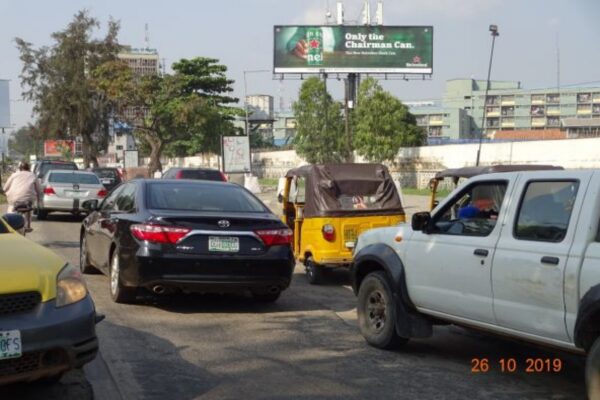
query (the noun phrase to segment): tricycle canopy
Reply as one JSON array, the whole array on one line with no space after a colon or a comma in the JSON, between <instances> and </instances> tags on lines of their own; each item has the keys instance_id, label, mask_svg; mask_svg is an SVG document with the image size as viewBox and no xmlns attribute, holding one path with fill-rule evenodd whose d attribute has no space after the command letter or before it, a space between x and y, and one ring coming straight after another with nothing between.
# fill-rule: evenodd
<instances>
[{"instance_id":1,"label":"tricycle canopy","mask_svg":"<svg viewBox=\"0 0 600 400\"><path fill-rule=\"evenodd\" d=\"M286 178L301 177L305 179L305 196L304 217L338 217L362 215L388 215L403 214L404 212L398 192L387 168L380 164L349 164L322 164L308 165L292 169L287 172Z\"/></svg>"}]
</instances>

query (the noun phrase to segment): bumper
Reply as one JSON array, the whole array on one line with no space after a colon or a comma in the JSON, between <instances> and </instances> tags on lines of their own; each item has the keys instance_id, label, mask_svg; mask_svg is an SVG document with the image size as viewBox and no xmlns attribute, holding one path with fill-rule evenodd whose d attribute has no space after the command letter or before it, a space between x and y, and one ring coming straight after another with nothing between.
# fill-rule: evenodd
<instances>
[{"instance_id":1,"label":"bumper","mask_svg":"<svg viewBox=\"0 0 600 400\"><path fill-rule=\"evenodd\" d=\"M59 308L55 308L55 300L39 304L33 312L0 317L0 330L10 330L17 329L21 331L22 351L22 357L13 359L0 360L0 385L10 383L22 381L32 381L42 378L57 375L72 369L81 367L94 359L98 351L98 343L95 331L96 315L93 303L89 295L83 300L74 304Z\"/></svg>"},{"instance_id":2,"label":"bumper","mask_svg":"<svg viewBox=\"0 0 600 400\"><path fill-rule=\"evenodd\" d=\"M81 205L84 201L98 199L96 198L80 198L82 199L67 198L55 196L44 196L43 200L39 208L48 211L64 211L68 212L77 211L83 211Z\"/></svg>"},{"instance_id":3,"label":"bumper","mask_svg":"<svg viewBox=\"0 0 600 400\"><path fill-rule=\"evenodd\" d=\"M125 253L121 255L121 272L124 285L151 288L157 285L163 286L167 289L176 289L193 292L216 292L252 290L264 290L275 286L280 290L284 290L290 285L295 264L293 254L290 248L285 246L273 246L266 254L254 257L250 256L217 255L211 256L170 254L154 255L146 249L142 248L127 261Z\"/></svg>"}]
</instances>

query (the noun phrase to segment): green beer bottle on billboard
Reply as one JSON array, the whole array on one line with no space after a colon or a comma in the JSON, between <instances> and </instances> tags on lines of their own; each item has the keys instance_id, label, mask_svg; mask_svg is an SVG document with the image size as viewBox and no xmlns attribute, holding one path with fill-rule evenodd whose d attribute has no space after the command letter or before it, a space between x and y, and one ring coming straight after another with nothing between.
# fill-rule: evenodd
<instances>
[{"instance_id":1,"label":"green beer bottle on billboard","mask_svg":"<svg viewBox=\"0 0 600 400\"><path fill-rule=\"evenodd\" d=\"M318 66L323 65L323 44L322 40L323 36L322 30L319 26L314 28L308 28L306 32L306 41L308 46L307 59L307 64L310 66Z\"/></svg>"}]
</instances>

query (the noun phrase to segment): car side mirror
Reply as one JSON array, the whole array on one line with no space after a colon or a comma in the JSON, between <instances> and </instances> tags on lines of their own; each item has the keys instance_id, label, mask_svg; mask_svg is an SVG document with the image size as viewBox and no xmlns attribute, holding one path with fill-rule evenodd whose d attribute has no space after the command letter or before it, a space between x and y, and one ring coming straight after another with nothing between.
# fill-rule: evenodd
<instances>
[{"instance_id":1,"label":"car side mirror","mask_svg":"<svg viewBox=\"0 0 600 400\"><path fill-rule=\"evenodd\" d=\"M13 213L8 213L3 216L3 219L7 222L10 227L16 231L20 231L24 228L25 224L25 220L23 216L21 214Z\"/></svg>"},{"instance_id":2,"label":"car side mirror","mask_svg":"<svg viewBox=\"0 0 600 400\"><path fill-rule=\"evenodd\" d=\"M99 201L96 199L92 200L90 200L84 201L81 205L83 209L89 212L97 211L99 207Z\"/></svg>"},{"instance_id":3,"label":"car side mirror","mask_svg":"<svg viewBox=\"0 0 600 400\"><path fill-rule=\"evenodd\" d=\"M424 233L428 233L427 228L431 220L431 216L429 212L417 212L419 213L415 213L412 217L411 226L414 231L424 231Z\"/></svg>"}]
</instances>

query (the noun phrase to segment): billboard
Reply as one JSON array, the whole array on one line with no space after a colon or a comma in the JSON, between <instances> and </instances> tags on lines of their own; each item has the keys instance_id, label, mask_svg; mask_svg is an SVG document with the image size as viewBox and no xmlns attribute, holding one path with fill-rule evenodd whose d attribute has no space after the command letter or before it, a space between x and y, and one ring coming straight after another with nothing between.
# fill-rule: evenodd
<instances>
[{"instance_id":1,"label":"billboard","mask_svg":"<svg viewBox=\"0 0 600 400\"><path fill-rule=\"evenodd\" d=\"M429 74L433 73L433 27L429 26L274 26L274 73L382 73Z\"/></svg>"},{"instance_id":2,"label":"billboard","mask_svg":"<svg viewBox=\"0 0 600 400\"><path fill-rule=\"evenodd\" d=\"M247 173L251 172L251 162L249 138L248 136L223 136L222 139L223 173Z\"/></svg>"},{"instance_id":3,"label":"billboard","mask_svg":"<svg viewBox=\"0 0 600 400\"><path fill-rule=\"evenodd\" d=\"M75 153L75 141L71 140L45 140L44 145L44 155L47 157L65 157L69 152L72 157Z\"/></svg>"},{"instance_id":4,"label":"billboard","mask_svg":"<svg viewBox=\"0 0 600 400\"><path fill-rule=\"evenodd\" d=\"M0 80L0 128L7 128L11 126L10 122L9 91L9 80Z\"/></svg>"}]
</instances>

